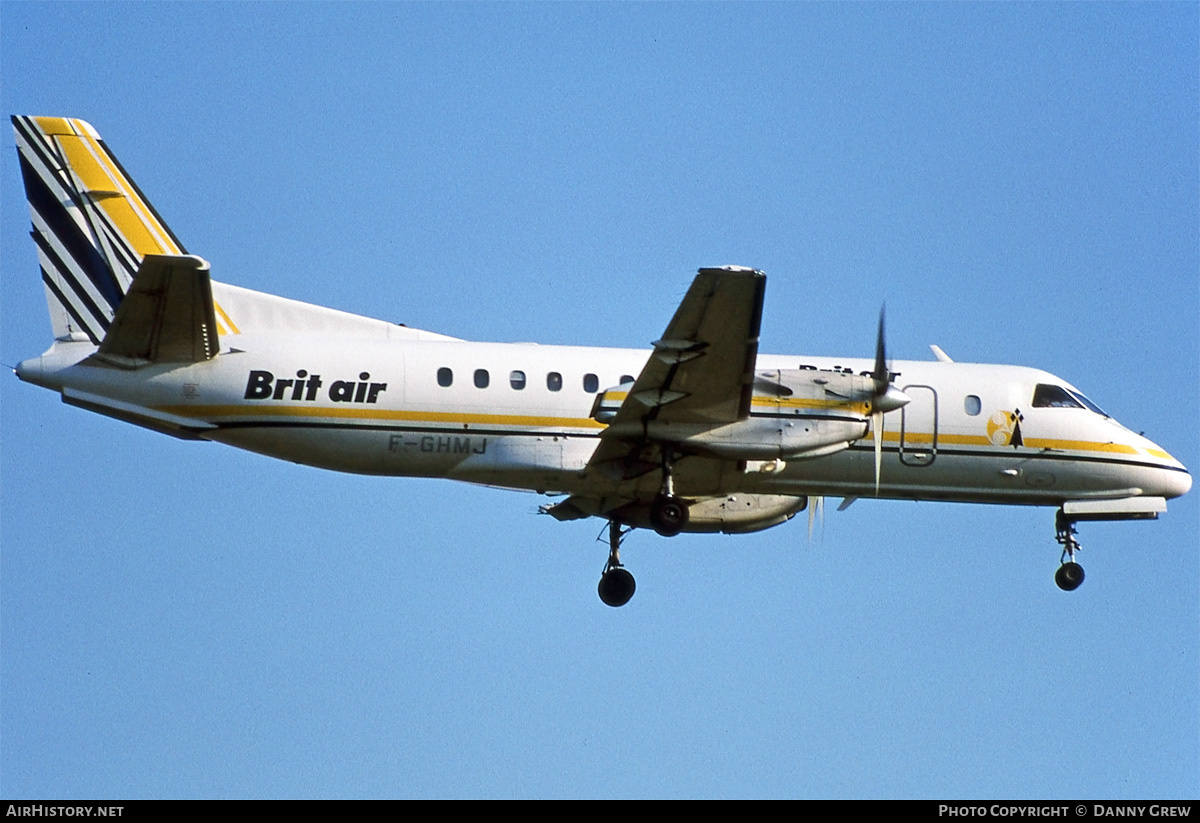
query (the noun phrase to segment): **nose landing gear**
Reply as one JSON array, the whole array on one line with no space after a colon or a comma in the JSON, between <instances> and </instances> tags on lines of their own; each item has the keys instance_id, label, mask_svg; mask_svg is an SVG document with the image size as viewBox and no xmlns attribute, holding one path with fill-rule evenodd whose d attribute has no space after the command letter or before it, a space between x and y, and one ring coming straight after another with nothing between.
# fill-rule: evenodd
<instances>
[{"instance_id":1,"label":"nose landing gear","mask_svg":"<svg viewBox=\"0 0 1200 823\"><path fill-rule=\"evenodd\" d=\"M1081 549L1079 542L1074 538L1077 533L1074 522L1060 509L1056 516L1056 541L1064 547L1060 559L1060 566L1055 575L1055 581L1059 588L1065 591L1072 591L1079 587L1085 578L1083 567L1075 561L1075 553Z\"/></svg>"},{"instance_id":2,"label":"nose landing gear","mask_svg":"<svg viewBox=\"0 0 1200 823\"><path fill-rule=\"evenodd\" d=\"M610 520L608 524L610 552L604 571L598 585L598 595L607 606L618 607L625 605L633 596L636 586L633 575L620 564L619 547L625 533L616 520Z\"/></svg>"}]
</instances>

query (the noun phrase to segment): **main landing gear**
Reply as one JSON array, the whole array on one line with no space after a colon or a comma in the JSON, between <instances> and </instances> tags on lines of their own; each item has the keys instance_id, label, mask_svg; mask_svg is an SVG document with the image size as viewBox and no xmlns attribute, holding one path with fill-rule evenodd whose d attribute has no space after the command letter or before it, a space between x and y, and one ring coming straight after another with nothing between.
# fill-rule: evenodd
<instances>
[{"instance_id":1,"label":"main landing gear","mask_svg":"<svg viewBox=\"0 0 1200 823\"><path fill-rule=\"evenodd\" d=\"M607 605L613 607L623 606L632 598L636 587L633 575L624 568L620 562L619 549L622 540L627 531L622 531L621 525L615 520L610 520L608 524L610 552L604 571L598 585L598 593L601 600Z\"/></svg>"},{"instance_id":2,"label":"main landing gear","mask_svg":"<svg viewBox=\"0 0 1200 823\"><path fill-rule=\"evenodd\" d=\"M1083 567L1075 561L1075 553L1081 549L1079 542L1075 539L1077 532L1074 521L1068 518L1061 508L1056 515L1056 541L1064 547L1060 559L1061 564L1055 575L1055 581L1059 588L1065 591L1072 591L1079 587L1085 578Z\"/></svg>"},{"instance_id":3,"label":"main landing gear","mask_svg":"<svg viewBox=\"0 0 1200 823\"><path fill-rule=\"evenodd\" d=\"M689 516L687 503L675 496L672 473L673 453L664 447L663 456L663 479L661 491L651 504L650 513L650 520L653 527L658 534L665 537L671 537L679 534L687 524Z\"/></svg>"},{"instance_id":4,"label":"main landing gear","mask_svg":"<svg viewBox=\"0 0 1200 823\"><path fill-rule=\"evenodd\" d=\"M673 450L664 446L662 453L662 485L659 493L650 504L649 517L650 523L658 534L668 537L677 535L687 526L689 519L688 503L675 495L672 473ZM609 556L598 585L599 598L608 606L617 607L623 606L632 598L636 587L633 575L623 567L620 561L619 547L624 537L633 528L623 529L618 520L610 520L608 526Z\"/></svg>"},{"instance_id":5,"label":"main landing gear","mask_svg":"<svg viewBox=\"0 0 1200 823\"><path fill-rule=\"evenodd\" d=\"M676 536L688 522L688 510L685 504L673 495L661 494L651 503L650 518L652 526L659 535L666 537Z\"/></svg>"}]
</instances>

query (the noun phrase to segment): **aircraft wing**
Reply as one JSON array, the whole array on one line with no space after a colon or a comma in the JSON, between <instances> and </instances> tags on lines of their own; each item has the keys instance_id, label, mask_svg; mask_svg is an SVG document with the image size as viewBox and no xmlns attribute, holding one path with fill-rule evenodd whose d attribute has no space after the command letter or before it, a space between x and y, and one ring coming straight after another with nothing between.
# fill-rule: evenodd
<instances>
[{"instance_id":1,"label":"aircraft wing","mask_svg":"<svg viewBox=\"0 0 1200 823\"><path fill-rule=\"evenodd\" d=\"M616 433L628 428L628 424L647 420L718 425L744 419L749 415L766 276L750 268L701 268L661 339L654 343L654 351L615 416L609 431Z\"/></svg>"},{"instance_id":2,"label":"aircraft wing","mask_svg":"<svg viewBox=\"0 0 1200 823\"><path fill-rule=\"evenodd\" d=\"M584 472L608 479L609 483L592 481L610 495L618 492L617 485L661 467L661 451L644 436L649 421L718 426L749 417L766 278L763 273L743 267L701 268L645 366L618 409ZM719 461L697 458L680 479L696 473L715 476L719 469ZM707 485L707 477L696 477L699 486Z\"/></svg>"}]
</instances>

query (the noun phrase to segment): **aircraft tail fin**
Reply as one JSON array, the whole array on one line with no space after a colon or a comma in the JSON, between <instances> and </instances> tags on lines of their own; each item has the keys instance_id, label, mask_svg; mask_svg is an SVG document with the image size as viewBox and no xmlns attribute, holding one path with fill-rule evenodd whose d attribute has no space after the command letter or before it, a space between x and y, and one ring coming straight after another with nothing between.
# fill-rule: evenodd
<instances>
[{"instance_id":1,"label":"aircraft tail fin","mask_svg":"<svg viewBox=\"0 0 1200 823\"><path fill-rule=\"evenodd\" d=\"M185 255L185 250L89 123L75 118L12 116L21 169L33 224L31 234L37 247L53 332L57 339L87 340L100 345L145 255Z\"/></svg>"},{"instance_id":2,"label":"aircraft tail fin","mask_svg":"<svg viewBox=\"0 0 1200 823\"><path fill-rule=\"evenodd\" d=\"M83 120L58 117L12 116L17 145L54 337L98 345L101 360L133 369L148 362L187 362L214 357L221 337L249 332L308 333L336 332L347 336L449 340L446 336L258 292L210 280L207 262L189 255L92 126ZM117 311L129 295L133 301L127 313ZM146 260L142 287L136 282Z\"/></svg>"}]
</instances>

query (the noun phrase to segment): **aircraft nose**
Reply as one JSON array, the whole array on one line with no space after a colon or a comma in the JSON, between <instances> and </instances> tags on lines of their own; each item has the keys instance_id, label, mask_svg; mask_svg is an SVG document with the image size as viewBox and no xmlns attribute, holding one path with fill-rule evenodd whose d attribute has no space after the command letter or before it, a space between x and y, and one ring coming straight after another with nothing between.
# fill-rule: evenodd
<instances>
[{"instance_id":1,"label":"aircraft nose","mask_svg":"<svg viewBox=\"0 0 1200 823\"><path fill-rule=\"evenodd\" d=\"M1173 470L1165 469L1160 473L1167 476L1162 478L1162 488L1161 495L1166 498L1174 498L1186 494L1192 486L1192 477L1182 466L1180 470Z\"/></svg>"},{"instance_id":2,"label":"aircraft nose","mask_svg":"<svg viewBox=\"0 0 1200 823\"><path fill-rule=\"evenodd\" d=\"M1153 455L1167 460L1171 465L1163 466L1156 471L1156 488L1150 493L1170 499L1186 494L1192 488L1192 478L1186 467L1159 446L1151 442L1149 452Z\"/></svg>"}]
</instances>

